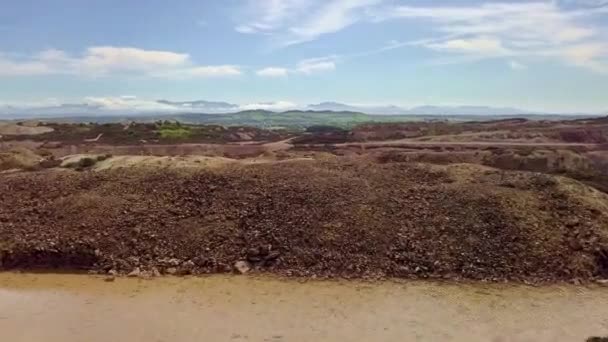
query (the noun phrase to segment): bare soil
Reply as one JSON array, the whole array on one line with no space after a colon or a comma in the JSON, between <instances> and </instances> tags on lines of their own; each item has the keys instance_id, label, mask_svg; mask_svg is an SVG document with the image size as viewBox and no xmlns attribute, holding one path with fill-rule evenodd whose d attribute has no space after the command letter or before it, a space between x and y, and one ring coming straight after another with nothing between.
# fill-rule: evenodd
<instances>
[{"instance_id":1,"label":"bare soil","mask_svg":"<svg viewBox=\"0 0 608 342\"><path fill-rule=\"evenodd\" d=\"M288 132L266 130L250 127L226 127L215 125L190 125L168 126L175 129L182 130L187 134L163 136L163 123L125 123L87 124L49 123L36 127L25 127L13 125L11 126L40 131L37 135L23 131L7 132L3 140L31 140L43 142L59 142L63 145L89 145L93 144L118 145L165 144L210 143L224 143L245 141L252 142L258 142L279 141L289 136Z\"/></svg>"},{"instance_id":2,"label":"bare soil","mask_svg":"<svg viewBox=\"0 0 608 342\"><path fill-rule=\"evenodd\" d=\"M544 282L608 278L608 196L573 180L536 173L503 171L469 164L443 166L389 161L383 164L360 158L343 157L278 163L230 163L223 167L155 169L137 167L96 171L45 171L0 175L0 258L2 268L40 268L85 269L97 272L190 274L234 272L236 267L293 276L367 278L389 277L527 281Z\"/></svg>"},{"instance_id":3,"label":"bare soil","mask_svg":"<svg viewBox=\"0 0 608 342\"><path fill-rule=\"evenodd\" d=\"M511 280L530 282L578 281L608 278L608 168L607 119L548 122L512 120L478 123L427 123L364 125L349 131L329 129L299 134L244 128L212 126L192 126L186 140L159 139L158 124L75 125L55 124L52 131L38 135L12 135L0 141L0 190L0 268L52 268L143 275L159 273L188 274L259 271L298 276L366 278L382 277Z\"/></svg>"}]
</instances>

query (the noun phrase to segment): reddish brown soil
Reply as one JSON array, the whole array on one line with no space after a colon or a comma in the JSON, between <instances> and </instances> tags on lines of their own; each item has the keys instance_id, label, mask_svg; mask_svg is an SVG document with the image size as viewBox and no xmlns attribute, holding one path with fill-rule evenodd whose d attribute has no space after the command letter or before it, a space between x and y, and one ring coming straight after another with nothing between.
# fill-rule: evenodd
<instances>
[{"instance_id":1,"label":"reddish brown soil","mask_svg":"<svg viewBox=\"0 0 608 342\"><path fill-rule=\"evenodd\" d=\"M193 172L137 169L99 172L47 171L0 175L0 258L3 268L61 268L129 272L136 268L172 273L231 272L236 261L245 261L260 271L299 276L344 277L389 277L532 281L537 282L608 277L608 197L573 181L540 174L498 171L470 165L446 167L396 162L380 164L358 159L342 158L325 161L308 161L255 165L235 165L220 169Z\"/></svg>"},{"instance_id":2,"label":"reddish brown soil","mask_svg":"<svg viewBox=\"0 0 608 342\"><path fill-rule=\"evenodd\" d=\"M51 132L35 135L18 134L14 135L6 135L3 140L30 140L42 142L58 142L64 145L98 144L111 145L171 144L198 143L224 143L244 141L259 142L275 141L282 140L289 136L287 132L266 130L250 127L226 127L214 125L187 125L181 126L190 130L190 135L177 138L162 137L160 133L161 125L150 123L139 123L125 124L114 123L110 124L46 124L45 126L52 128ZM93 140L99 136L101 137L95 141L86 141Z\"/></svg>"},{"instance_id":3,"label":"reddish brown soil","mask_svg":"<svg viewBox=\"0 0 608 342\"><path fill-rule=\"evenodd\" d=\"M484 133L479 136L488 141L505 140L526 140L540 142L586 143L597 144L608 143L608 123L606 118L563 121L531 121L523 119L502 120L483 122L466 122L462 123L446 122L393 123L385 124L371 124L358 126L352 130L349 141L369 141L446 136L454 136L465 134Z\"/></svg>"}]
</instances>

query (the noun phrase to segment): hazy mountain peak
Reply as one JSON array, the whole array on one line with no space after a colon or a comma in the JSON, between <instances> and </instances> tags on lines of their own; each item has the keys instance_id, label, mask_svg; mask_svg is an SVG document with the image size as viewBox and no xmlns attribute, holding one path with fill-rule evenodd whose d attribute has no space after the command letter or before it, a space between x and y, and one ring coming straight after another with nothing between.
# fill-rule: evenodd
<instances>
[{"instance_id":1,"label":"hazy mountain peak","mask_svg":"<svg viewBox=\"0 0 608 342\"><path fill-rule=\"evenodd\" d=\"M195 100L187 101L174 101L163 99L151 101L134 97L89 97L84 99L82 103L23 105L8 104L0 105L0 117L9 118L57 117L104 115L131 115L156 114L160 115L185 113L218 114L232 113L245 110L263 110L273 112L282 112L291 110L310 111L354 112L375 115L429 115L434 116L447 115L500 115L507 116L533 114L543 114L543 113L515 108L468 105L450 106L426 105L407 108L389 104L385 105L368 105L350 104L333 101L326 101L315 104L300 105L287 101L263 101L254 103L238 104L222 101Z\"/></svg>"}]
</instances>

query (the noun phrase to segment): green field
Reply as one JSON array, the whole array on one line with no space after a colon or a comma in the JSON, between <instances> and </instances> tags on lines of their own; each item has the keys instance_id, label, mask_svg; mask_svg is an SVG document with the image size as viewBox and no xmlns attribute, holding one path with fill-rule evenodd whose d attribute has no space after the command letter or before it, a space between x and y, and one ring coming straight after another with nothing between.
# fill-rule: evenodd
<instances>
[{"instance_id":1,"label":"green field","mask_svg":"<svg viewBox=\"0 0 608 342\"><path fill-rule=\"evenodd\" d=\"M229 114L185 114L173 116L175 120L186 123L207 124L232 125L239 125L252 126L264 128L274 128L278 127L291 128L305 128L310 126L325 125L348 128L358 124L372 122L396 122L413 121L420 118L409 116L383 115L369 115L355 112L307 111L290 111L278 113L260 110L254 110L250 111L245 111Z\"/></svg>"}]
</instances>

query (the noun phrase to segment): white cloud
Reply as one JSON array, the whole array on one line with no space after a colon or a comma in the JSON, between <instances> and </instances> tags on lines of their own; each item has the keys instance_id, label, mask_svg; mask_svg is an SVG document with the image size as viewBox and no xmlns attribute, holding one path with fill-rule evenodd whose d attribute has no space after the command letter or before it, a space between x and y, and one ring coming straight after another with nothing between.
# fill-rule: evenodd
<instances>
[{"instance_id":1,"label":"white cloud","mask_svg":"<svg viewBox=\"0 0 608 342\"><path fill-rule=\"evenodd\" d=\"M268 77L285 77L288 75L289 71L288 69L280 67L267 67L256 71L257 76Z\"/></svg>"},{"instance_id":2,"label":"white cloud","mask_svg":"<svg viewBox=\"0 0 608 342\"><path fill-rule=\"evenodd\" d=\"M598 19L608 13L608 0L576 0L488 1L473 5L450 5L450 3L414 6L402 1L378 0L249 0L245 15L238 17L240 25L235 28L239 32L251 34L264 34L272 41L283 46L296 44L317 39L327 34L338 32L359 22L382 23L389 21L402 21L408 25L428 28L433 34L415 42L401 42L382 48L344 56L344 58L365 56L407 46L415 46L427 48L442 55L438 59L444 63L477 61L486 58L504 58L506 62L515 57L519 59L549 59L599 72L606 68L608 56L604 53L587 58L574 51L589 44L608 45L606 22ZM298 71L302 73L315 69L330 70L335 68L335 62L320 62L310 69L305 65Z\"/></svg>"},{"instance_id":3,"label":"white cloud","mask_svg":"<svg viewBox=\"0 0 608 342\"><path fill-rule=\"evenodd\" d=\"M140 98L136 96L128 95L124 96L94 96L86 97L79 101L68 104L67 105L57 99L50 99L36 102L30 101L23 103L4 103L0 102L0 115L3 114L2 108L7 109L5 112L9 114L19 114L29 116L40 116L41 114L64 115L82 115L85 113L89 115L121 113L119 114L132 113L188 113L201 110L191 105L180 105L180 101L173 104L166 102ZM206 106L203 111L209 113L220 113L233 112L241 110L255 110L257 109L275 111L283 111L300 108L298 104L289 101L281 100L280 101L247 103L238 105L227 104L229 108L220 106L216 108Z\"/></svg>"},{"instance_id":4,"label":"white cloud","mask_svg":"<svg viewBox=\"0 0 608 342\"><path fill-rule=\"evenodd\" d=\"M88 106L97 107L103 110L114 111L120 111L135 112L139 111L144 112L149 111L174 110L173 106L166 105L155 101L140 99L134 96L122 96L118 97L85 97L83 103Z\"/></svg>"},{"instance_id":5,"label":"white cloud","mask_svg":"<svg viewBox=\"0 0 608 342\"><path fill-rule=\"evenodd\" d=\"M608 44L604 43L580 43L582 44L573 45L549 52L549 53L563 59L568 63L587 68L600 73L608 73Z\"/></svg>"},{"instance_id":6,"label":"white cloud","mask_svg":"<svg viewBox=\"0 0 608 342\"><path fill-rule=\"evenodd\" d=\"M310 74L335 70L336 66L336 57L324 57L320 58L305 59L299 62L295 68L295 72L306 74Z\"/></svg>"},{"instance_id":7,"label":"white cloud","mask_svg":"<svg viewBox=\"0 0 608 342\"><path fill-rule=\"evenodd\" d=\"M310 75L320 73L334 71L336 68L336 63L340 57L332 55L332 56L305 59L298 62L293 68L275 67L269 67L261 69L256 72L257 75L263 77L284 77L290 74Z\"/></svg>"},{"instance_id":8,"label":"white cloud","mask_svg":"<svg viewBox=\"0 0 608 342\"><path fill-rule=\"evenodd\" d=\"M504 48L500 40L495 38L477 37L476 38L466 39L457 39L442 41L444 42L426 44L426 46L432 49L459 53L474 54L480 54L488 56L495 56L504 55L509 53L508 49Z\"/></svg>"},{"instance_id":9,"label":"white cloud","mask_svg":"<svg viewBox=\"0 0 608 342\"><path fill-rule=\"evenodd\" d=\"M88 48L82 56L71 56L62 50L46 50L27 58L16 59L0 55L0 75L11 76L56 74L70 74L86 76L100 76L112 74L124 75L129 74L162 77L207 77L232 76L241 74L240 67L231 65L201 66L194 64L188 54L156 50L147 50L130 47L99 46Z\"/></svg>"},{"instance_id":10,"label":"white cloud","mask_svg":"<svg viewBox=\"0 0 608 342\"><path fill-rule=\"evenodd\" d=\"M75 61L82 69L98 71L102 73L126 70L156 70L160 68L173 68L183 66L189 62L189 55L165 51L144 50L135 48L125 47L119 47L103 46L101 47L92 47L87 49L87 52L83 58Z\"/></svg>"},{"instance_id":11,"label":"white cloud","mask_svg":"<svg viewBox=\"0 0 608 342\"><path fill-rule=\"evenodd\" d=\"M98 107L104 110L115 111L140 112L160 111L161 112L192 112L192 106L185 106L181 107L173 105L167 104L152 100L143 99L133 96L129 96L126 98L123 96L116 97L112 96L106 96L104 97L88 97L84 98L83 103L90 106ZM258 109L276 111L282 111L297 108L298 104L288 101L277 101L273 102L257 102L238 105L238 109L233 110L251 110Z\"/></svg>"},{"instance_id":12,"label":"white cloud","mask_svg":"<svg viewBox=\"0 0 608 342\"><path fill-rule=\"evenodd\" d=\"M51 69L46 65L38 61L17 62L7 59L0 57L0 76L13 76L36 75L40 75L53 73Z\"/></svg>"},{"instance_id":13,"label":"white cloud","mask_svg":"<svg viewBox=\"0 0 608 342\"><path fill-rule=\"evenodd\" d=\"M221 77L238 76L242 74L241 70L238 66L232 65L215 65L213 66L200 66L181 68L173 69L165 71L151 73L150 76L177 79L200 78Z\"/></svg>"},{"instance_id":14,"label":"white cloud","mask_svg":"<svg viewBox=\"0 0 608 342\"><path fill-rule=\"evenodd\" d=\"M275 102L268 102L254 103L242 105L238 106L240 110L253 110L257 109L275 111L283 111L291 109L297 108L297 104L287 101L279 101Z\"/></svg>"},{"instance_id":15,"label":"white cloud","mask_svg":"<svg viewBox=\"0 0 608 342\"><path fill-rule=\"evenodd\" d=\"M557 2L564 5L585 6L595 7L608 6L608 0L558 0Z\"/></svg>"},{"instance_id":16,"label":"white cloud","mask_svg":"<svg viewBox=\"0 0 608 342\"><path fill-rule=\"evenodd\" d=\"M513 70L523 70L527 68L527 66L519 62L512 60L508 62L508 66Z\"/></svg>"},{"instance_id":17,"label":"white cloud","mask_svg":"<svg viewBox=\"0 0 608 342\"><path fill-rule=\"evenodd\" d=\"M270 35L282 45L291 45L313 40L323 35L339 31L367 17L366 10L381 3L384 0L267 0L263 1L255 0L249 0L245 16L238 20L247 22L234 27L237 32L248 34L256 33Z\"/></svg>"},{"instance_id":18,"label":"white cloud","mask_svg":"<svg viewBox=\"0 0 608 342\"><path fill-rule=\"evenodd\" d=\"M244 34L263 33L269 33L279 28L295 17L300 15L304 12L311 6L315 5L319 0L249 0L245 12L247 24L239 25L235 27L236 31Z\"/></svg>"},{"instance_id":19,"label":"white cloud","mask_svg":"<svg viewBox=\"0 0 608 342\"><path fill-rule=\"evenodd\" d=\"M240 33L247 34L256 33L256 30L252 27L244 25L240 25L240 26L235 27L235 30Z\"/></svg>"},{"instance_id":20,"label":"white cloud","mask_svg":"<svg viewBox=\"0 0 608 342\"><path fill-rule=\"evenodd\" d=\"M435 32L434 36L408 44L425 47L454 57L454 61L471 61L487 58L510 58L514 56L521 58L553 58L568 64L587 68L594 71L606 70L607 49L606 32L593 18L604 13L603 9L578 7L566 9L555 1L537 1L535 2L519 2L501 3L489 2L476 6L388 6L374 13L375 20L379 22L394 20L417 21L418 24L426 25Z\"/></svg>"},{"instance_id":21,"label":"white cloud","mask_svg":"<svg viewBox=\"0 0 608 342\"><path fill-rule=\"evenodd\" d=\"M329 1L301 23L290 28L289 32L294 35L293 39L286 42L287 45L313 40L323 35L331 33L337 32L359 21L365 17L365 9L379 4L382 0L334 0Z\"/></svg>"}]
</instances>

